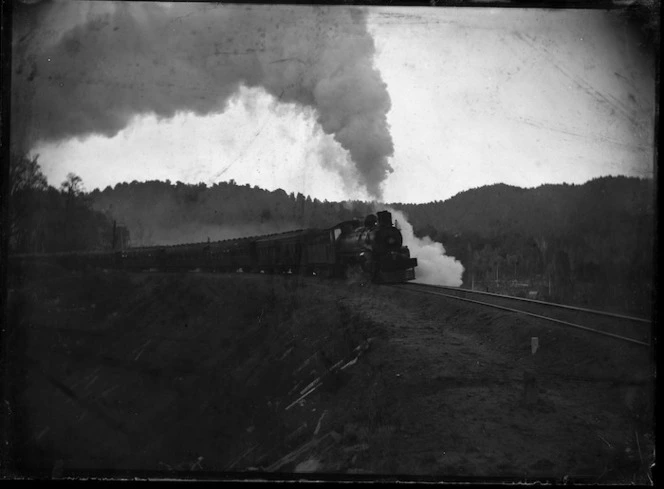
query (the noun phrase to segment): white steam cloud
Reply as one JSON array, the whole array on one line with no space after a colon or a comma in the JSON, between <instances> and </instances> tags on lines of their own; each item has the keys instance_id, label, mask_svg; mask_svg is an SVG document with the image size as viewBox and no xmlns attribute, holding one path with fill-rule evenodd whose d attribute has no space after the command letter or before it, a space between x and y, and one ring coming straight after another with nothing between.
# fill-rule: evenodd
<instances>
[{"instance_id":1,"label":"white steam cloud","mask_svg":"<svg viewBox=\"0 0 664 489\"><path fill-rule=\"evenodd\" d=\"M160 118L170 118L179 113L203 115L222 113L241 87L260 87L293 110L308 109L324 132L349 153L359 183L373 198L382 199L382 184L392 169L387 160L394 152L386 116L392 104L386 86L373 63L375 44L368 30L365 9L345 6L231 5L184 3L161 4L133 2L66 2L16 3L14 27L12 93L12 145L28 152L36 143L81 138L94 134L112 137L129 125L136 116L153 114Z\"/></svg>"},{"instance_id":2,"label":"white steam cloud","mask_svg":"<svg viewBox=\"0 0 664 489\"><path fill-rule=\"evenodd\" d=\"M445 250L442 244L434 241L430 237L419 238L414 235L413 228L406 218L405 214L397 210L388 208L402 233L404 246L408 246L411 256L418 259L418 265L415 270L416 282L435 285L454 286L461 286L464 268L462 264L453 257L445 255Z\"/></svg>"}]
</instances>

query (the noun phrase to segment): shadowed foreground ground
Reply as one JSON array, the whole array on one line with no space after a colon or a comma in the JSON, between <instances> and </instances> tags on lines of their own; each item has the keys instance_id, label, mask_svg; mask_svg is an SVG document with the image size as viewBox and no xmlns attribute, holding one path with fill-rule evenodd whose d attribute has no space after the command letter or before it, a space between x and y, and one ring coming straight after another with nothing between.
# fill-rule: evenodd
<instances>
[{"instance_id":1,"label":"shadowed foreground ground","mask_svg":"<svg viewBox=\"0 0 664 489\"><path fill-rule=\"evenodd\" d=\"M13 402L10 420L11 459L15 473L47 476L76 476L88 470L111 476L132 469L134 475L149 474L256 472L343 474L395 474L460 479L574 480L608 482L646 482L654 455L650 369L647 349L560 329L529 319L451 301L443 301L382 287L295 277L200 274L127 274L115 272L74 273L51 268L10 280L8 315L12 325L9 392ZM532 356L530 337L539 337L540 349Z\"/></svg>"}]
</instances>

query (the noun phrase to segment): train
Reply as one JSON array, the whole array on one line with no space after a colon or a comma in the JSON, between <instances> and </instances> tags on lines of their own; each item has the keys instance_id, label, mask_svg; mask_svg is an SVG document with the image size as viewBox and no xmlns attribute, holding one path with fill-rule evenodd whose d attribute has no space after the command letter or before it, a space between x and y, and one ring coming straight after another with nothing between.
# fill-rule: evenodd
<instances>
[{"instance_id":1,"label":"train","mask_svg":"<svg viewBox=\"0 0 664 489\"><path fill-rule=\"evenodd\" d=\"M363 222L357 219L342 222L330 228L318 229L311 228L260 236L175 245L135 247L119 250L56 253L36 255L14 255L15 261L44 261L58 264L67 268L92 268L119 269L133 271L151 270L168 271L184 271L195 270L215 272L237 272L275 274L279 273L309 275L328 277L359 277L363 280L378 283L396 283L414 280L417 258L411 257L408 247L403 245L403 236L393 222L389 210L367 215Z\"/></svg>"}]
</instances>

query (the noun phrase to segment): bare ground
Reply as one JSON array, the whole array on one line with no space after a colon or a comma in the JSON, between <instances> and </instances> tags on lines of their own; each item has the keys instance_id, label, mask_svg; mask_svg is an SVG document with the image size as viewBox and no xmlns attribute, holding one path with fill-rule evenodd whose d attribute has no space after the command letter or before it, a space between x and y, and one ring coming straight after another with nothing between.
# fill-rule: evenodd
<instances>
[{"instance_id":1,"label":"bare ground","mask_svg":"<svg viewBox=\"0 0 664 489\"><path fill-rule=\"evenodd\" d=\"M330 477L346 477L350 474L382 474L456 480L557 480L648 483L654 456L652 363L647 349L476 306L382 287L295 277L196 274L77 273L46 269L11 283L7 314L11 324L9 386L10 451L14 473L59 477L84 473L165 475L239 473L326 474ZM538 337L539 349L533 356L530 338Z\"/></svg>"}]
</instances>

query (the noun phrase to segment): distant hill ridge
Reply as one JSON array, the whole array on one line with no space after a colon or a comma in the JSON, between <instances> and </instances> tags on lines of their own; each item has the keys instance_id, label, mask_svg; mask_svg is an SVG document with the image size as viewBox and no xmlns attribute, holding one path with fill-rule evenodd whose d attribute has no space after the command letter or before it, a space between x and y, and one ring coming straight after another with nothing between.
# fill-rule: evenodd
<instances>
[{"instance_id":1,"label":"distant hill ridge","mask_svg":"<svg viewBox=\"0 0 664 489\"><path fill-rule=\"evenodd\" d=\"M463 285L502 292L518 284L552 300L583 305L592 304L645 315L652 304L655 231L655 189L653 180L622 176L597 178L581 185L546 185L525 189L500 183L464 191L447 200L420 204L322 201L278 189L271 191L229 181L208 186L156 181L123 183L86 193L79 177L71 173L58 189L48 186L36 158L13 155L9 163L12 175L27 175L9 194L10 250L20 253L84 250L110 250L118 240L117 229L121 230L123 246L170 245L268 234L304 228L325 228L350 218L361 218L386 206L405 211L416 236L442 243L446 254L459 260L464 268ZM420 256L423 270L428 262L425 257L443 250L425 240L419 243L406 236L409 245Z\"/></svg>"},{"instance_id":2,"label":"distant hill ridge","mask_svg":"<svg viewBox=\"0 0 664 489\"><path fill-rule=\"evenodd\" d=\"M551 184L526 189L500 183L464 191L447 200L421 204L389 203L394 208L405 211L416 230L427 227L453 234L471 233L486 237L515 233L526 235L561 236L575 233L596 232L602 235L622 231L644 221L652 220L654 205L654 189L652 180L618 176L597 178L581 185ZM135 239L173 233L158 230L163 227L172 229L182 225L196 235L195 226L252 227L272 232L285 226L298 227L324 227L355 216L361 216L372 211L372 204L365 202L323 202L279 189L272 191L226 181L212 186L152 181L120 184L90 193L94 208L127 225Z\"/></svg>"},{"instance_id":3,"label":"distant hill ridge","mask_svg":"<svg viewBox=\"0 0 664 489\"><path fill-rule=\"evenodd\" d=\"M581 185L549 184L527 189L503 184L497 184L464 191L445 201L423 204L398 204L394 206L406 211L415 226L430 226L452 233L477 233L483 236L491 236L514 232L523 234L552 235L558 236L577 232L581 233L594 230L602 233L619 232L621 226L629 225L629 220L652 220L654 205L654 188L652 180L627 177L601 177Z\"/></svg>"},{"instance_id":4,"label":"distant hill ridge","mask_svg":"<svg viewBox=\"0 0 664 489\"><path fill-rule=\"evenodd\" d=\"M463 286L477 286L500 292L510 283L527 282L549 300L647 314L651 299L654 244L654 186L652 180L629 177L601 177L581 185L551 184L526 189L503 184L497 184L464 191L447 200L421 204L392 203L388 206L405 211L417 237L427 236L443 244L447 254L461 261L464 267ZM271 191L225 181L211 186L152 181L125 183L88 194L95 208L129 229L132 245L173 244L267 234L308 227L323 228L354 217L362 217L376 210L371 202L327 202L280 190Z\"/></svg>"}]
</instances>

